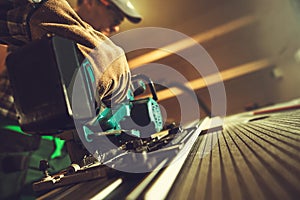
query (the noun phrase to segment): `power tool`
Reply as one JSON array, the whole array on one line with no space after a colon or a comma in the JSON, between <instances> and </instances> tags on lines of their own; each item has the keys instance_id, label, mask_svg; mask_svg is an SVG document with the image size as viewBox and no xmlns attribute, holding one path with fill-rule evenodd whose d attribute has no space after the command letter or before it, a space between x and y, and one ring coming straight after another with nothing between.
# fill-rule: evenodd
<instances>
[{"instance_id":1,"label":"power tool","mask_svg":"<svg viewBox=\"0 0 300 200\"><path fill-rule=\"evenodd\" d=\"M71 159L70 167L57 175L50 176L46 173L47 167L46 161L41 161L40 168L48 175L40 182L34 184L34 189L38 191L99 177L110 170L102 164L116 155L117 150L140 152L157 150L168 143L179 128L175 126L162 132L164 124L154 85L150 78L144 75L138 75L132 76L132 87L127 93L127 98L119 104L108 107L95 105L91 83L95 78L89 63L83 64L89 61L84 58L73 41L57 36L51 35L36 41L34 41L10 54L6 60L7 68L14 96L15 104L19 119L20 126L25 133L56 136L66 140L68 152ZM78 74L82 81L78 89L81 95L80 104L81 115L74 117L77 113L72 109L72 100L74 80ZM137 98L144 90L149 90L152 96L145 98ZM108 148L100 141L104 138L112 143ZM89 169L96 164L98 168ZM137 163L145 164L138 161Z\"/></svg>"},{"instance_id":2,"label":"power tool","mask_svg":"<svg viewBox=\"0 0 300 200\"><path fill-rule=\"evenodd\" d=\"M74 80L78 75L82 76L82 87L77 89L82 97L80 103L81 109L85 112L80 112L80 116L76 116L76 119L80 119L87 124L82 124L86 133L86 138L89 142L89 136L99 124L103 132L126 130L127 133L139 137L145 137L161 130L163 126L162 118L153 82L146 75L137 75L132 77L132 86L128 93L125 101L117 105L103 109L94 117L92 116L96 110L91 83L95 78L90 64L84 64L89 61L83 58L74 42L57 36L50 36L39 40L35 41L19 49L8 56L6 63L13 91L16 108L19 118L19 122L23 131L33 134L56 134L66 130L74 129L74 112L72 106L72 92ZM134 98L146 89L146 85L148 85L153 97L139 99Z\"/></svg>"}]
</instances>

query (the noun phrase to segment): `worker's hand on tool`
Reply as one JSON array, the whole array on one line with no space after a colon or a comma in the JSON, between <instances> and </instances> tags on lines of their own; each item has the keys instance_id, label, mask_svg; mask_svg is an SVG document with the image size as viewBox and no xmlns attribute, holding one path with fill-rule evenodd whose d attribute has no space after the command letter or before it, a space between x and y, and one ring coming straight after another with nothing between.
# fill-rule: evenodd
<instances>
[{"instance_id":1,"label":"worker's hand on tool","mask_svg":"<svg viewBox=\"0 0 300 200\"><path fill-rule=\"evenodd\" d=\"M30 19L29 28L32 41L33 40L38 39L49 33L52 33L76 42L78 47L86 59L87 58L92 62L96 80L96 101L98 102L102 100L107 106L124 100L128 91L130 82L130 72L126 58L122 49L113 44L108 38L101 33L95 30L88 24L83 21L69 5L66 1L56 0L47 0L35 10Z\"/></svg>"}]
</instances>

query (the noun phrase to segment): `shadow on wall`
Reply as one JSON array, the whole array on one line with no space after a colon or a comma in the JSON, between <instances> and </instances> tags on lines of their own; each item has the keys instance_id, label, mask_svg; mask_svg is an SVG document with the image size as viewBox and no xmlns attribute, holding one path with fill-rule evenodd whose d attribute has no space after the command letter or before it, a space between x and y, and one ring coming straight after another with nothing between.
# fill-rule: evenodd
<instances>
[{"instance_id":1,"label":"shadow on wall","mask_svg":"<svg viewBox=\"0 0 300 200\"><path fill-rule=\"evenodd\" d=\"M294 10L296 14L300 21L300 0L290 0L291 5Z\"/></svg>"}]
</instances>

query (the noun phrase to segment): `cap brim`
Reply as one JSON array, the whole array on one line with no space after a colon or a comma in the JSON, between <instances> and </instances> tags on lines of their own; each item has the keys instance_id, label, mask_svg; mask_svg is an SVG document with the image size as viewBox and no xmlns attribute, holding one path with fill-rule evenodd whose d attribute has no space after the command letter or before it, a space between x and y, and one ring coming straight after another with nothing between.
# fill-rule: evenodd
<instances>
[{"instance_id":1,"label":"cap brim","mask_svg":"<svg viewBox=\"0 0 300 200\"><path fill-rule=\"evenodd\" d=\"M134 23L138 23L142 20L142 16L138 13L130 1L131 0L111 0L111 2L115 4L124 14L128 20Z\"/></svg>"}]
</instances>

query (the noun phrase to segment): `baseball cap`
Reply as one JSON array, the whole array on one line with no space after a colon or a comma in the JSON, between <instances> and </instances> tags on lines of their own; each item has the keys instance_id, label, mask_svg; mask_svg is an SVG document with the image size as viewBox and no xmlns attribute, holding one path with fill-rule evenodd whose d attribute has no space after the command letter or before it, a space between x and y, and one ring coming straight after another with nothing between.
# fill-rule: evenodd
<instances>
[{"instance_id":1,"label":"baseball cap","mask_svg":"<svg viewBox=\"0 0 300 200\"><path fill-rule=\"evenodd\" d=\"M124 14L128 20L134 23L137 23L141 21L142 17L137 11L134 7L130 0L110 0L113 4L117 6Z\"/></svg>"}]
</instances>

